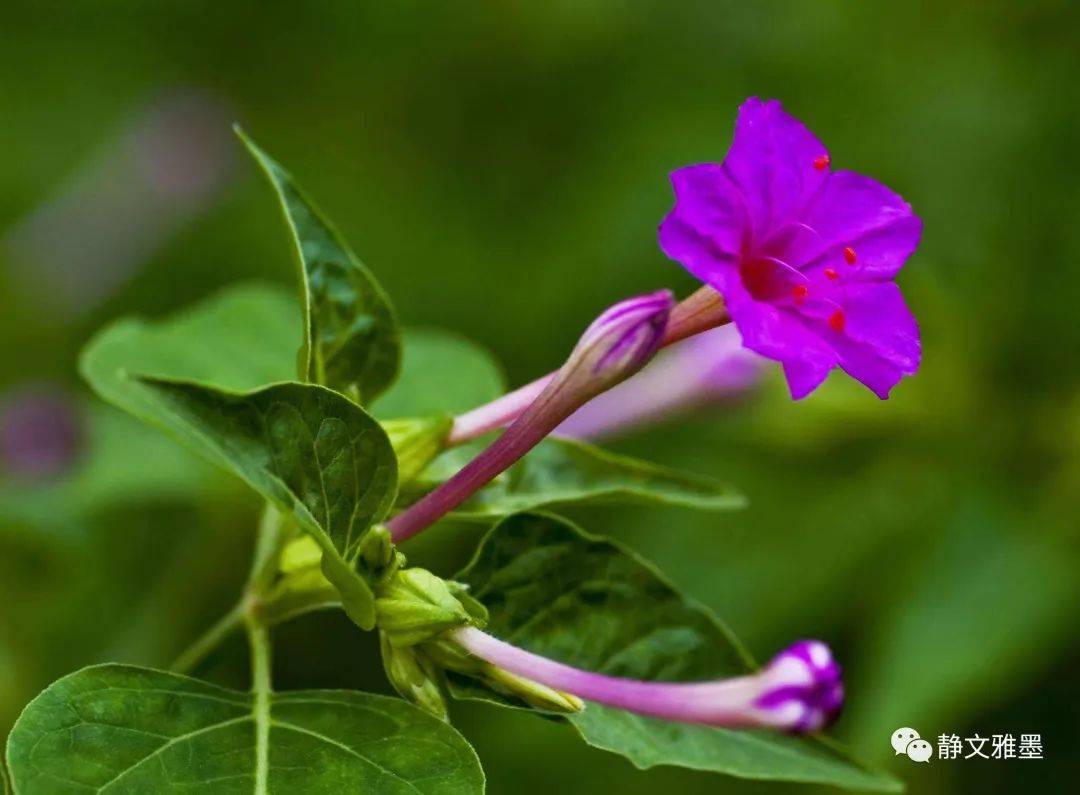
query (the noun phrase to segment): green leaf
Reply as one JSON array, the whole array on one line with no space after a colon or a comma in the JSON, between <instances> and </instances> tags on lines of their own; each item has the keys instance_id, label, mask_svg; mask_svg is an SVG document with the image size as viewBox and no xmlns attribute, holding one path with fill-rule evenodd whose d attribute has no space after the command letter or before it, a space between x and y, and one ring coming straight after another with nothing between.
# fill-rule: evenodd
<instances>
[{"instance_id":1,"label":"green leaf","mask_svg":"<svg viewBox=\"0 0 1080 795\"><path fill-rule=\"evenodd\" d=\"M294 329L287 320L295 315L295 302L278 288L250 285L226 291L173 318L155 324L125 319L97 334L84 351L79 364L84 377L102 397L139 418L166 431L207 459L234 472L297 519L331 554L324 557L328 577L341 589L349 614L363 627L374 621L373 599L367 586L343 559L353 552L368 524L384 517L395 492L393 452L379 425L350 401L336 393L313 385L288 384L243 394L271 382L290 378ZM370 473L350 473L324 454L329 446L344 454L347 441L333 435L344 428L363 432L369 448L359 457L375 468ZM298 435L273 439L255 432L267 403L278 399L285 401L273 416ZM313 456L324 455L327 477L344 496L331 505L329 520L315 479L321 468L312 468ZM347 530L343 517L352 499L355 511ZM163 379L154 388L146 379ZM297 412L281 410L290 404Z\"/></svg>"},{"instance_id":2,"label":"green leaf","mask_svg":"<svg viewBox=\"0 0 1080 795\"><path fill-rule=\"evenodd\" d=\"M380 418L415 417L442 414L460 414L494 399L506 391L502 370L486 350L465 338L451 332L429 329L409 329L404 337L402 373L396 382L377 402L373 413Z\"/></svg>"},{"instance_id":3,"label":"green leaf","mask_svg":"<svg viewBox=\"0 0 1080 795\"><path fill-rule=\"evenodd\" d=\"M298 691L272 694L264 710L253 696L171 673L120 665L102 665L83 669L54 683L30 703L14 727L8 741L7 756L15 788L26 795L67 795L129 793L330 793L353 792L440 795L472 795L483 792L484 778L477 757L466 741L447 724L399 699L348 691ZM256 743L259 727L268 730L268 743ZM266 782L256 784L257 772Z\"/></svg>"},{"instance_id":4,"label":"green leaf","mask_svg":"<svg viewBox=\"0 0 1080 795\"><path fill-rule=\"evenodd\" d=\"M364 629L374 626L373 595L350 564L369 526L385 518L396 496L396 463L389 440L377 422L344 396L323 387L309 384L281 384L246 393L227 392L193 383L158 379L138 379L131 392L139 395L146 417L213 462L235 473L312 535L322 546L324 574L340 589L349 616Z\"/></svg>"},{"instance_id":5,"label":"green leaf","mask_svg":"<svg viewBox=\"0 0 1080 795\"><path fill-rule=\"evenodd\" d=\"M522 514L506 518L487 535L470 565L455 578L471 585L473 594L490 610L488 632L535 652L587 670L647 680L698 681L745 674L752 669L748 656L726 627L702 606L684 597L648 563L608 540L587 535L562 518L539 514ZM768 732L735 730L663 721L589 703L583 712L567 717L588 744L621 754L640 768L673 765L749 778L819 783L860 790L899 791L899 781L852 761L831 742ZM456 695L506 703L456 677L452 685Z\"/></svg>"},{"instance_id":6,"label":"green leaf","mask_svg":"<svg viewBox=\"0 0 1080 795\"><path fill-rule=\"evenodd\" d=\"M251 141L240 129L235 131L265 174L277 194L292 240L298 266L301 301L304 316L303 341L299 356L299 372L302 380L323 384L365 402L370 402L392 383L398 372L401 355L400 332L388 299L380 286L336 230L296 184L290 174Z\"/></svg>"},{"instance_id":7,"label":"green leaf","mask_svg":"<svg viewBox=\"0 0 1080 795\"><path fill-rule=\"evenodd\" d=\"M553 505L577 503L601 504L606 503L655 504L714 511L736 510L745 507L746 499L729 485L701 476L682 472L630 457L615 454L587 443L569 439L549 438L540 444L518 463L457 509L453 514L456 518L482 520ZM451 476L467 459L460 451L452 450L435 461L424 474L428 487Z\"/></svg>"},{"instance_id":8,"label":"green leaf","mask_svg":"<svg viewBox=\"0 0 1080 795\"><path fill-rule=\"evenodd\" d=\"M128 375L133 373L201 382L225 389L242 391L294 378L295 320L297 313L295 301L283 289L269 285L249 284L232 287L162 321L149 322L132 318L120 319L94 336L80 356L80 373L102 398L145 420L140 391Z\"/></svg>"}]
</instances>

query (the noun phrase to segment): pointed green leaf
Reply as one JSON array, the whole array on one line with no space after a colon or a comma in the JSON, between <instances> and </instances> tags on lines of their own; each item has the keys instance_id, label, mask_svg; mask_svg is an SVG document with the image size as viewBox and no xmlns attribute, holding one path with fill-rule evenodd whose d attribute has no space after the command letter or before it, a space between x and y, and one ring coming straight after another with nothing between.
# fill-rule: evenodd
<instances>
[{"instance_id":1,"label":"pointed green leaf","mask_svg":"<svg viewBox=\"0 0 1080 795\"><path fill-rule=\"evenodd\" d=\"M277 194L292 240L298 266L301 301L304 317L304 336L299 358L301 380L324 384L364 402L370 402L391 384L398 372L401 355L400 335L394 313L383 290L333 226L295 183L292 176L237 128L238 135L263 171Z\"/></svg>"},{"instance_id":2,"label":"pointed green leaf","mask_svg":"<svg viewBox=\"0 0 1080 795\"><path fill-rule=\"evenodd\" d=\"M351 792L438 795L476 795L483 792L484 778L477 757L466 741L450 726L400 699L349 691L297 691L271 694L267 708L261 710L253 696L171 673L120 665L87 667L54 683L30 703L11 732L6 753L16 791L28 795L179 793L334 793ZM259 727L268 731L266 744L256 742ZM256 783L256 770L265 772L265 784Z\"/></svg>"},{"instance_id":3,"label":"pointed green leaf","mask_svg":"<svg viewBox=\"0 0 1080 795\"><path fill-rule=\"evenodd\" d=\"M752 669L746 654L727 628L702 606L684 597L648 563L608 540L587 535L562 518L539 514L522 514L506 518L487 535L470 565L454 579L469 583L473 593L489 610L488 632L535 652L584 669L645 680L698 681L744 674ZM674 765L749 778L820 783L857 790L900 791L899 781L853 761L830 742L760 731L745 731L663 721L589 703L583 712L567 717L588 744L621 754L639 767ZM457 695L506 703L455 677L453 688Z\"/></svg>"},{"instance_id":4,"label":"pointed green leaf","mask_svg":"<svg viewBox=\"0 0 1080 795\"><path fill-rule=\"evenodd\" d=\"M538 445L518 463L457 509L452 516L460 519L485 520L546 506L570 504L654 504L713 511L737 510L745 507L746 499L729 485L703 476L687 473L611 452L587 443L569 439L549 438ZM410 492L428 489L449 477L468 461L475 450L454 449L437 458Z\"/></svg>"},{"instance_id":5,"label":"pointed green leaf","mask_svg":"<svg viewBox=\"0 0 1080 795\"><path fill-rule=\"evenodd\" d=\"M188 382L143 378L134 386L150 419L205 457L239 476L312 535L322 545L324 574L341 590L346 609L358 624L367 629L374 625L373 597L366 584L349 565L370 525L386 517L396 494L396 464L391 444L379 424L358 406L336 392L311 384L281 384L246 393L227 392Z\"/></svg>"}]
</instances>

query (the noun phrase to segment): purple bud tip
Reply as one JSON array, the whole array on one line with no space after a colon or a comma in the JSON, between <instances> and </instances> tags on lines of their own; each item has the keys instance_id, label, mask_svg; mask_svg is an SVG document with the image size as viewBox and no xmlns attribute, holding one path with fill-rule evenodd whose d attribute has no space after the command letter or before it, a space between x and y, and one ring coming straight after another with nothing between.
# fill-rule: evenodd
<instances>
[{"instance_id":1,"label":"purple bud tip","mask_svg":"<svg viewBox=\"0 0 1080 795\"><path fill-rule=\"evenodd\" d=\"M829 647L821 641L805 640L797 642L775 656L760 674L764 687L753 705L769 715L769 723L794 732L810 732L825 728L837 718L843 706L844 692L840 667L836 662Z\"/></svg>"},{"instance_id":2,"label":"purple bud tip","mask_svg":"<svg viewBox=\"0 0 1080 795\"><path fill-rule=\"evenodd\" d=\"M653 357L661 345L670 312L676 303L670 290L661 291L625 300L607 309L586 329L571 358L571 363L589 362L591 375L615 375L620 380L634 373Z\"/></svg>"}]
</instances>

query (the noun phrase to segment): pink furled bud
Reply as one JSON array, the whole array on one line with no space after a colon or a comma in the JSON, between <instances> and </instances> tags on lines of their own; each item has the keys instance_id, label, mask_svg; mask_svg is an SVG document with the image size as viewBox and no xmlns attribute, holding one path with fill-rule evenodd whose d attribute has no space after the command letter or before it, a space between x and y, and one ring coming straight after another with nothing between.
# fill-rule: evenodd
<instances>
[{"instance_id":1,"label":"pink furled bud","mask_svg":"<svg viewBox=\"0 0 1080 795\"><path fill-rule=\"evenodd\" d=\"M575 390L575 396L599 394L634 374L655 355L660 346L674 300L670 291L663 290L623 301L603 312L585 331L559 374L563 390Z\"/></svg>"}]
</instances>

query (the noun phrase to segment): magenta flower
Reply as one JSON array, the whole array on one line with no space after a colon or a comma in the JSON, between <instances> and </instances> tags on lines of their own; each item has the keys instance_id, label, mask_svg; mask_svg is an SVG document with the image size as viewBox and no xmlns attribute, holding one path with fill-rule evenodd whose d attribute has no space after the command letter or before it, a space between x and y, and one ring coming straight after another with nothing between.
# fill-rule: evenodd
<instances>
[{"instance_id":1,"label":"magenta flower","mask_svg":"<svg viewBox=\"0 0 1080 795\"><path fill-rule=\"evenodd\" d=\"M537 683L589 701L669 720L729 727L771 728L794 732L811 732L824 728L838 716L844 702L844 691L840 669L827 645L819 641L801 641L785 649L757 673L723 680L688 683L651 682L614 677L581 670L521 649L472 627L454 630L452 637L463 649L487 662Z\"/></svg>"},{"instance_id":2,"label":"magenta flower","mask_svg":"<svg viewBox=\"0 0 1080 795\"><path fill-rule=\"evenodd\" d=\"M902 198L874 180L850 171L832 171L828 151L804 125L784 112L779 102L750 98L740 107L733 143L722 164L708 163L681 168L670 175L677 202L659 228L659 242L665 253L722 295L747 348L782 363L793 398L804 397L821 383L832 368L839 366L883 399L903 376L913 374L919 367L921 351L918 328L893 279L920 240L921 222Z\"/></svg>"}]
</instances>

